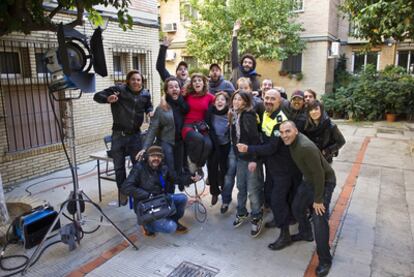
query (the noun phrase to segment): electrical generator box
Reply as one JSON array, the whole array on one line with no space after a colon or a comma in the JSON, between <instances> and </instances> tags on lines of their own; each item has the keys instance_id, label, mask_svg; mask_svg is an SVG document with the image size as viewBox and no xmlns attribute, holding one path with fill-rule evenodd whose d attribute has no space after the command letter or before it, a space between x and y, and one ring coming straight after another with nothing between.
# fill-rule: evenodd
<instances>
[{"instance_id":1,"label":"electrical generator box","mask_svg":"<svg viewBox=\"0 0 414 277\"><path fill-rule=\"evenodd\" d=\"M20 218L13 227L14 233L20 241L23 241L25 249L29 249L39 244L58 215L58 214L52 207L48 206L40 206L25 214L19 217ZM60 222L59 219L52 230L56 230L60 228Z\"/></svg>"}]
</instances>

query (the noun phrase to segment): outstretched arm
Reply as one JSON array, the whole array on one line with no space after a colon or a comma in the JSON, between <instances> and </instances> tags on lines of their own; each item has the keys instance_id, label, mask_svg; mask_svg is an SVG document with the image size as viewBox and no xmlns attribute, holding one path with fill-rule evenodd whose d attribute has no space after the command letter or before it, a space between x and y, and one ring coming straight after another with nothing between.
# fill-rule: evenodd
<instances>
[{"instance_id":1,"label":"outstretched arm","mask_svg":"<svg viewBox=\"0 0 414 277\"><path fill-rule=\"evenodd\" d=\"M162 44L161 43L160 47L156 64L156 68L163 82L164 81L169 77L171 76L171 75L165 67L166 55L167 50L170 45L172 41L172 39L167 37L164 37Z\"/></svg>"},{"instance_id":2,"label":"outstretched arm","mask_svg":"<svg viewBox=\"0 0 414 277\"><path fill-rule=\"evenodd\" d=\"M234 24L233 30L232 41L231 61L232 65L232 69L237 68L239 64L238 57L238 42L237 38L238 32L241 26L241 22L239 18Z\"/></svg>"}]
</instances>

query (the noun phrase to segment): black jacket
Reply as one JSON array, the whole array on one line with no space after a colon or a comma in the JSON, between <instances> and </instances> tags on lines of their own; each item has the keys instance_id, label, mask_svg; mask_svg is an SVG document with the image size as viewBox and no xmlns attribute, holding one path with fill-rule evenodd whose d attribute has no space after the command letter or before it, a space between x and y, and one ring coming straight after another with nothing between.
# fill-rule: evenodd
<instances>
[{"instance_id":1,"label":"black jacket","mask_svg":"<svg viewBox=\"0 0 414 277\"><path fill-rule=\"evenodd\" d=\"M159 49L159 51L156 63L156 69L158 72L163 82L164 81L171 76L176 77L172 75L171 75L166 68L165 64L166 58L167 47L163 45L161 45ZM187 80L183 80L179 78L176 79L178 79L180 88L183 88Z\"/></svg>"},{"instance_id":2,"label":"black jacket","mask_svg":"<svg viewBox=\"0 0 414 277\"><path fill-rule=\"evenodd\" d=\"M269 171L273 173L285 175L289 173L294 174L298 174L298 169L293 161L289 152L289 148L285 145L280 137L279 130L280 125L285 119L286 121L287 116L281 108L279 108L270 115L270 118L276 120L277 122L274 126L270 136L266 135L264 131L261 130L261 135L263 144L257 145L248 145L248 152L256 154L259 156L264 158ZM261 114L260 118L261 124L263 121L263 114Z\"/></svg>"},{"instance_id":3,"label":"black jacket","mask_svg":"<svg viewBox=\"0 0 414 277\"><path fill-rule=\"evenodd\" d=\"M323 155L328 162L331 163L333 158L337 156L339 150L345 143L345 139L335 123L334 124L326 113L323 113L321 120L318 125L314 125L309 121L307 122L304 133L311 141L313 141L323 154Z\"/></svg>"},{"instance_id":4,"label":"black jacket","mask_svg":"<svg viewBox=\"0 0 414 277\"><path fill-rule=\"evenodd\" d=\"M151 101L151 96L148 90L144 89L137 93L134 92L125 84L110 87L102 91L95 93L94 100L99 103L107 103L107 97L119 91L118 101L111 104L111 109L113 120L113 124L112 131L139 132L144 119L144 113L152 112L153 108Z\"/></svg>"},{"instance_id":5,"label":"black jacket","mask_svg":"<svg viewBox=\"0 0 414 277\"><path fill-rule=\"evenodd\" d=\"M164 165L155 170L151 168L146 160L144 160L135 164L128 177L121 186L121 192L132 197L136 200L135 203L139 201L144 200L149 198L152 193L153 196L165 193L174 193L174 184L178 184L189 185L192 181L189 174L184 176L179 177L179 180L174 180L173 175L168 169L168 167ZM160 179L161 175L165 183L165 187L163 189Z\"/></svg>"},{"instance_id":6,"label":"black jacket","mask_svg":"<svg viewBox=\"0 0 414 277\"><path fill-rule=\"evenodd\" d=\"M243 160L256 162L258 159L256 154L252 153L239 153L239 152L236 146L237 143L241 143L249 145L256 145L260 144L260 139L257 122L257 117L255 112L251 110L252 111L243 111L240 115L240 140L237 139L236 128L236 119L232 117L231 127L230 125L231 131L231 139L233 148L235 153L237 157Z\"/></svg>"}]
</instances>

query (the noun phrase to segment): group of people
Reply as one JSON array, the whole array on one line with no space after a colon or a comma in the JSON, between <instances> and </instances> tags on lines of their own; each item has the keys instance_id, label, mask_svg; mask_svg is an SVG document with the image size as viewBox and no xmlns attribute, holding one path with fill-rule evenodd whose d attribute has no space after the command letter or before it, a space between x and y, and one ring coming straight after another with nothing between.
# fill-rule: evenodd
<instances>
[{"instance_id":1,"label":"group of people","mask_svg":"<svg viewBox=\"0 0 414 277\"><path fill-rule=\"evenodd\" d=\"M215 206L221 194L221 213L226 213L232 200L232 193L235 182L237 187L237 211L233 225L235 229L250 219L252 237L258 237L264 228L281 228L278 238L267 247L272 250L281 250L296 241L316 241L319 264L316 270L317 276L325 276L329 271L332 261L329 245L329 205L336 182L335 174L331 166L332 160L345 143L344 137L326 113L314 90L294 91L289 101L283 88L274 86L271 80L265 79L260 83L255 57L247 53L238 60L238 46L237 35L242 23L238 21L234 24L232 44L232 73L230 81L224 80L220 64L211 64L208 78L199 72L189 76L188 65L181 61L176 68L176 76L172 76L165 68L165 56L171 40L165 38L160 48L156 67L164 83L164 95L154 112L149 92L143 86L143 75L134 69L127 74L126 84L113 86L95 94L94 100L100 103L110 103L113 117L113 127L111 155L113 159L117 185L122 196L120 202L126 202L126 196L133 196L135 204L154 195L166 193L175 204L177 211L174 215L145 224L143 228L146 235L153 235L157 232L185 232L189 229L178 221L183 216L187 198L184 193L175 193L176 188L181 191L187 186L204 178L210 187L211 204ZM151 118L147 134L143 137L140 130L145 113ZM126 178L125 158L128 154L134 166ZM271 221L263 223L263 214L269 208L274 216ZM299 232L291 236L288 225L299 223ZM207 165L207 177L202 169ZM247 207L247 199L250 203L250 213ZM311 220L315 228L312 233Z\"/></svg>"}]
</instances>

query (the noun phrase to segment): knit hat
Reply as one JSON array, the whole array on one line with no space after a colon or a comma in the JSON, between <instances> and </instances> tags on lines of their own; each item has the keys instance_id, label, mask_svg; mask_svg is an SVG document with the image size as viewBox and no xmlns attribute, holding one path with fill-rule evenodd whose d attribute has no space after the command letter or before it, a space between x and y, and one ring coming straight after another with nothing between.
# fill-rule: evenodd
<instances>
[{"instance_id":1,"label":"knit hat","mask_svg":"<svg viewBox=\"0 0 414 277\"><path fill-rule=\"evenodd\" d=\"M185 66L188 70L188 64L184 61L180 61L176 68L176 72L177 72L180 66Z\"/></svg>"},{"instance_id":2,"label":"knit hat","mask_svg":"<svg viewBox=\"0 0 414 277\"><path fill-rule=\"evenodd\" d=\"M161 156L163 158L164 156L162 148L160 146L152 145L154 146L149 147L147 151L147 154L148 156L155 155Z\"/></svg>"}]
</instances>

